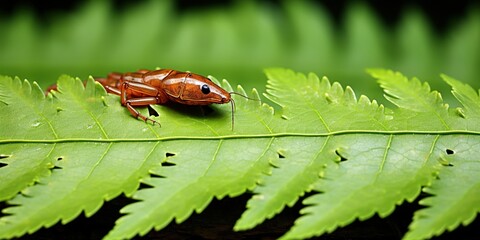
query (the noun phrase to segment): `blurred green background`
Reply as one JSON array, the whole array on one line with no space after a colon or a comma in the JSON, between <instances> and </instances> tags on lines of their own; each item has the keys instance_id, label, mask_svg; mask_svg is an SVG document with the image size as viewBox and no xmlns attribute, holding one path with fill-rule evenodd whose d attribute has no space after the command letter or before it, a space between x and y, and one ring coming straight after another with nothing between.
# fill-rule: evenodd
<instances>
[{"instance_id":1,"label":"blurred green background","mask_svg":"<svg viewBox=\"0 0 480 240\"><path fill-rule=\"evenodd\" d=\"M438 78L441 72L480 88L480 17L479 4L474 1L458 1L441 4L436 1L403 1L398 2L364 1L209 1L188 5L186 1L125 1L76 1L50 6L44 2L28 1L13 2L4 6L0 13L0 74L20 77L39 82L44 89L62 74L66 74L84 79L90 75L103 76L112 71L133 71L140 68L170 68L214 76L218 79L227 78L233 85L240 84L247 88L255 87L263 92L266 81L262 70L267 67L286 67L297 71L314 73L353 87L357 94L364 94L383 103L382 93L374 80L365 73L366 68L380 67L393 69L429 82L433 88L441 91L447 101L451 100L448 87Z\"/></svg>"}]
</instances>

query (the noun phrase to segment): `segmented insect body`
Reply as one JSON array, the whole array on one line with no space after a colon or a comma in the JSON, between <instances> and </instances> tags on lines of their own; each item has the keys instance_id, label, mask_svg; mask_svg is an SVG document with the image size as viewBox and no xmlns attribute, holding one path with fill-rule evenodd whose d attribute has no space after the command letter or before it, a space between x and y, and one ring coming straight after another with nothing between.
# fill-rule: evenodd
<instances>
[{"instance_id":1,"label":"segmented insect body","mask_svg":"<svg viewBox=\"0 0 480 240\"><path fill-rule=\"evenodd\" d=\"M108 92L121 96L121 104L126 107L135 118L139 118L145 121L150 121L154 124L158 122L145 116L138 112L134 107L141 106L147 106L151 104L164 104L170 101L188 105L202 105L231 103L232 109L232 130L234 125L234 112L235 106L234 101L231 97L232 93L240 95L240 94L226 91L206 77L197 74L167 69L159 70L140 70L136 72L131 72L123 74L119 73L111 73L105 78L96 78L95 80L102 84Z\"/></svg>"}]
</instances>

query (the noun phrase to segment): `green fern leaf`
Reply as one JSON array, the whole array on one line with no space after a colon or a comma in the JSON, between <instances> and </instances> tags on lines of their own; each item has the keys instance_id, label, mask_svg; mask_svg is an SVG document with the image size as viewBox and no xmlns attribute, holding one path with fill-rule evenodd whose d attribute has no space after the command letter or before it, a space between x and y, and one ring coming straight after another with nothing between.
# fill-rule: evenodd
<instances>
[{"instance_id":1,"label":"green fern leaf","mask_svg":"<svg viewBox=\"0 0 480 240\"><path fill-rule=\"evenodd\" d=\"M448 105L443 102L441 94L436 91L430 91L430 86L426 83L422 83L416 78L409 80L401 74L386 70L370 70L371 75L378 79L379 84L384 90L384 97L399 108L397 111L395 128L400 129L417 129L415 130L427 129L448 130L452 127L451 118L449 118Z\"/></svg>"},{"instance_id":2,"label":"green fern leaf","mask_svg":"<svg viewBox=\"0 0 480 240\"><path fill-rule=\"evenodd\" d=\"M431 186L427 187L424 191L433 195L421 200L420 203L428 208L419 210L415 213L413 221L409 227L409 231L404 237L404 239L427 239L440 234L447 230L452 231L460 225L467 225L473 221L480 211L480 181L477 176L480 172L479 149L473 146L478 145L479 139L474 137L466 137L459 139L452 137L446 137L445 142L439 143L447 147L451 147L447 143L455 142L455 149L450 149L447 153L440 157L441 162L448 167L440 172L438 180L433 182Z\"/></svg>"},{"instance_id":3,"label":"green fern leaf","mask_svg":"<svg viewBox=\"0 0 480 240\"><path fill-rule=\"evenodd\" d=\"M33 89L28 81L21 81L18 79L4 78L1 82L0 94L2 107L2 115L3 116L0 132L3 137L2 139L27 138L30 136L41 136L44 138L54 138L49 123L46 119L46 116L54 113L42 110L48 108L49 102L45 100L44 94L36 83L33 83ZM41 176L48 176L50 173L47 169L54 166L52 160L44 157L52 151L48 146L44 146L36 148L23 149L22 144L13 144L8 146L0 145L2 157L1 161L10 167L3 169L0 178L0 200L5 200L14 196L21 190L28 186L33 180L37 180ZM29 161L20 161L25 158L29 158ZM19 151L19 154L12 155L12 153ZM15 116L13 119L5 116ZM19 121L25 125L19 125ZM47 124L40 124L44 122Z\"/></svg>"},{"instance_id":4,"label":"green fern leaf","mask_svg":"<svg viewBox=\"0 0 480 240\"><path fill-rule=\"evenodd\" d=\"M474 120L480 118L480 110L478 107L480 104L480 98L478 93L474 89L469 86L458 81L446 75L442 75L442 78L453 88L452 93L464 107L467 113L465 114L461 108L457 108L457 113L462 117L466 118L466 114L470 118ZM469 124L474 124L479 122L473 121L469 121ZM474 128L478 128L478 126L474 126Z\"/></svg>"},{"instance_id":5,"label":"green fern leaf","mask_svg":"<svg viewBox=\"0 0 480 240\"><path fill-rule=\"evenodd\" d=\"M429 238L435 235L439 235L446 230L450 231L458 227L460 224L467 225L474 220L476 216L480 211L480 181L477 176L480 171L480 162L477 157L480 151L473 146L478 145L478 139L470 137L457 138L449 137L446 141L455 143L455 148L451 148L447 145L443 146L447 150L445 154L440 156L441 163L449 167L441 172L439 176L440 179L424 190L433 196L420 200L420 204L427 206L429 208L419 210L415 214L414 219L410 226L410 231L405 235L405 239L424 239ZM443 74L442 78L453 88L452 92L457 99L462 103L466 110L457 108L457 112L460 117L466 118L465 124L468 128L479 129L478 121L480 118L480 98L473 88Z\"/></svg>"},{"instance_id":6,"label":"green fern leaf","mask_svg":"<svg viewBox=\"0 0 480 240\"><path fill-rule=\"evenodd\" d=\"M129 196L138 186L138 179L146 174L151 168L159 163L150 161L157 158L161 151L153 151L156 143L136 145L134 150L143 157L143 161L126 161L121 149L128 148L132 144L122 143L89 142L84 139L107 139L114 128L108 129L101 119L105 105L106 91L91 79L85 90L80 80L64 76L59 79L58 83L60 94L55 94L55 98L44 99L42 90L37 87L32 90L26 83L22 90L18 89L21 80L1 79L2 89L8 91L17 89L17 95L9 94L9 98L1 98L7 105L2 107L2 116L15 116L2 121L10 128L2 128L2 139L13 144L1 144L1 153L8 153L2 173L6 171L6 182L2 181L2 187L12 188L13 183L20 181L21 185L10 191L1 194L4 199L21 190L22 194L13 199L10 203L19 206L5 209L4 212L10 215L1 219L2 235L13 236L32 232L43 226L50 226L60 220L64 223L76 218L83 210L88 217L98 210L104 201L113 198L123 192ZM22 108L22 102L29 103L37 111L31 111L27 108ZM22 131L28 123L28 134ZM31 98L23 94L32 91ZM34 184L33 186L26 189L25 185ZM38 100L37 105L31 102ZM50 174L49 168L54 168ZM37 108L44 108L40 112ZM22 169L27 165L33 165Z\"/></svg>"},{"instance_id":7,"label":"green fern leaf","mask_svg":"<svg viewBox=\"0 0 480 240\"><path fill-rule=\"evenodd\" d=\"M107 95L103 87L89 78L85 88L79 79L62 76L58 82L58 91L45 98L37 84L4 77L0 80L0 114L4 116L0 133L0 197L12 205L2 210L6 215L0 218L0 237L8 238L34 232L41 227L48 227L59 221L67 223L83 212L88 216L94 214L105 201L124 194L138 201L123 208L121 212L126 214L118 220L106 239L130 238L148 233L151 229L160 230L172 221L182 222L195 211L201 213L214 197L237 196L250 189L255 193L234 230L249 229L280 212L286 206L291 206L306 192L316 192L302 202L307 205L293 227L282 238L305 238L320 235L346 225L357 219L364 220L375 214L387 216L402 202L415 200L424 185L427 191L436 195L422 200L429 208L418 211L406 238L426 238L471 222L478 212L479 166L475 146L478 142L478 95L472 88L448 77L443 76L464 108L449 109L437 92L431 92L429 86L415 79L409 80L400 74L384 70L370 70L371 74L378 79L388 99L399 108L389 110L364 96L357 98L352 89L311 74L305 75L282 69L267 69L267 98L281 107L277 114L266 104L236 96L235 131L231 130L230 106L216 104L210 114L197 108L152 106L160 115L156 119L163 127L153 126L136 120L120 105L118 96ZM448 190L459 177L466 183L456 189L457 195L451 196ZM224 80L221 85L229 92L234 89ZM252 89L250 97L260 99L257 91ZM137 190L141 182L152 187ZM242 87L235 90L246 95ZM461 213L452 218L453 211Z\"/></svg>"}]
</instances>

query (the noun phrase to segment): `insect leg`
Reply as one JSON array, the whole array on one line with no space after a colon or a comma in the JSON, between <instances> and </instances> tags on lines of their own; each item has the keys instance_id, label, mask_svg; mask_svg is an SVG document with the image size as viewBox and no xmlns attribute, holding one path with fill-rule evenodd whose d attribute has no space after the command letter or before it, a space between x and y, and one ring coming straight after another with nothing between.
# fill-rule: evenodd
<instances>
[{"instance_id":1,"label":"insect leg","mask_svg":"<svg viewBox=\"0 0 480 240\"><path fill-rule=\"evenodd\" d=\"M151 104L159 104L164 103L168 99L160 97L162 96L156 88L146 84L138 82L125 81L122 85L120 90L121 100L122 105L126 106L132 115L136 118L140 118L146 122L150 121L154 124L158 122L143 115L138 112L133 106L147 106Z\"/></svg>"},{"instance_id":2,"label":"insect leg","mask_svg":"<svg viewBox=\"0 0 480 240\"><path fill-rule=\"evenodd\" d=\"M128 99L125 104L125 105L133 117L134 116L135 118L139 118L146 122L151 120L152 124L158 123L160 126L160 123L143 115L134 108L134 106L147 106L151 104L155 104L159 102L158 98L156 97L139 97L141 98L136 98Z\"/></svg>"},{"instance_id":3,"label":"insect leg","mask_svg":"<svg viewBox=\"0 0 480 240\"><path fill-rule=\"evenodd\" d=\"M133 82L125 81L121 86L120 91L121 101L122 105L126 105L127 101L127 100L146 96L155 97L158 95L158 90L152 86L137 82ZM157 103L163 103L161 102L154 102Z\"/></svg>"},{"instance_id":4,"label":"insect leg","mask_svg":"<svg viewBox=\"0 0 480 240\"><path fill-rule=\"evenodd\" d=\"M104 86L104 87L108 93L111 93L117 95L121 95L121 91L119 89L106 85L108 86Z\"/></svg>"}]
</instances>

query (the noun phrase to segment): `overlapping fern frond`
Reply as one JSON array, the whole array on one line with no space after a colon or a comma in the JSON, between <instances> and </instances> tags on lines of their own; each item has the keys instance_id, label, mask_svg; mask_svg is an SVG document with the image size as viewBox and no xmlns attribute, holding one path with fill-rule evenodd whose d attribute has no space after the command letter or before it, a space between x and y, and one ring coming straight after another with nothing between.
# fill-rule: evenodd
<instances>
[{"instance_id":1,"label":"overlapping fern frond","mask_svg":"<svg viewBox=\"0 0 480 240\"><path fill-rule=\"evenodd\" d=\"M89 74L103 76L112 71L131 71L140 68L172 68L214 75L248 87L264 88L260 68L283 66L302 71L318 70L317 74L326 75L352 86L359 92L380 99L377 88L363 72L365 68L379 67L393 69L428 80L434 88L444 91L449 91L437 78L437 73L445 73L462 79L474 87L480 87L475 80L479 76L480 54L480 12L474 7L440 34L433 31L430 23L424 15L414 9L404 12L396 24L387 26L366 5L354 4L349 6L340 24L334 22L324 7L309 1L286 1L276 6L250 1L239 1L227 6L178 13L171 1L152 1L133 4L117 12L108 1L90 1L71 14L57 14L41 24L27 11L18 13L9 18L4 18L0 27L3 36L0 41L0 74L19 76L50 85L60 74L70 74L86 79Z\"/></svg>"}]
</instances>

